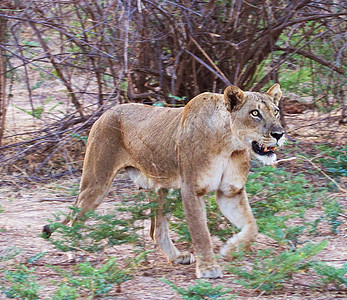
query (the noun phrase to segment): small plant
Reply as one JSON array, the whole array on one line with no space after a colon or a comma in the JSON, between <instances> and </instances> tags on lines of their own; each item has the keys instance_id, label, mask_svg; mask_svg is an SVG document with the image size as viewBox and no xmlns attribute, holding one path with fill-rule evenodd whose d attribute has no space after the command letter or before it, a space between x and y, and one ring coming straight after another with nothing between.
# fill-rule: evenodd
<instances>
[{"instance_id":1,"label":"small plant","mask_svg":"<svg viewBox=\"0 0 347 300\"><path fill-rule=\"evenodd\" d=\"M28 114L37 119L41 119L43 111L44 111L43 106L38 106L40 107L35 108L31 111L21 108L15 105L14 106L14 107Z\"/></svg>"},{"instance_id":2,"label":"small plant","mask_svg":"<svg viewBox=\"0 0 347 300\"><path fill-rule=\"evenodd\" d=\"M340 268L336 268L332 266L330 266L323 262L317 261L313 261L310 265L321 277L318 279L324 284L334 284L339 289L341 284L347 287L347 263L346 263Z\"/></svg>"},{"instance_id":3,"label":"small plant","mask_svg":"<svg viewBox=\"0 0 347 300\"><path fill-rule=\"evenodd\" d=\"M28 258L26 264L16 264L9 270L4 270L4 276L0 280L0 287L3 292L8 298L30 299L39 299L38 292L40 288L36 281L35 268L28 266L33 264L45 255L45 252L42 252ZM0 261L6 261L11 259L18 255L21 251L19 248L11 247L5 250L5 256L0 257Z\"/></svg>"},{"instance_id":4,"label":"small plant","mask_svg":"<svg viewBox=\"0 0 347 300\"><path fill-rule=\"evenodd\" d=\"M38 253L35 255L28 258L27 263L27 264L32 265L33 265L44 256L45 256L46 252L41 252L39 253Z\"/></svg>"},{"instance_id":5,"label":"small plant","mask_svg":"<svg viewBox=\"0 0 347 300\"><path fill-rule=\"evenodd\" d=\"M297 245L306 242L300 240L306 230L312 233L316 231L319 220L314 224L306 222L298 223L294 225L288 225L288 221L294 218L298 218L305 219L306 209L315 207L315 200L327 191L324 189L318 190L314 187L305 179L303 175L294 175L286 171L269 166L265 167L256 167L250 175L246 187L251 203L254 198L262 200L251 204L260 231L282 244L290 244L294 250ZM206 209L209 229L212 235L217 236L223 241L239 231L238 229L225 218L220 211L215 199L214 192L205 197ZM179 234L181 241L191 243L188 227L185 221L184 211L180 194L178 190L168 193L166 200L166 210L172 213L174 217L170 224L172 229ZM337 216L336 211L334 216L331 203L330 217L332 222L335 222L332 218Z\"/></svg>"},{"instance_id":6,"label":"small plant","mask_svg":"<svg viewBox=\"0 0 347 300\"><path fill-rule=\"evenodd\" d=\"M165 103L162 101L158 101L154 103L153 102L153 106L160 107L165 107Z\"/></svg>"},{"instance_id":7,"label":"small plant","mask_svg":"<svg viewBox=\"0 0 347 300\"><path fill-rule=\"evenodd\" d=\"M179 104L183 104L184 106L184 101L186 100L186 96L181 97L175 96L169 93L168 96L168 97L172 99Z\"/></svg>"},{"instance_id":8,"label":"small plant","mask_svg":"<svg viewBox=\"0 0 347 300\"><path fill-rule=\"evenodd\" d=\"M342 205L335 199L333 198L328 198L323 201L322 205L324 214L323 214L311 222L306 222L306 225L311 227L307 230L309 234L317 235L319 234L318 230L318 226L321 222L326 221L331 227L331 232L335 234L338 233L338 228L342 223L338 216L344 212Z\"/></svg>"},{"instance_id":9,"label":"small plant","mask_svg":"<svg viewBox=\"0 0 347 300\"><path fill-rule=\"evenodd\" d=\"M179 235L178 241L183 241L189 244L191 244L191 239L187 223L186 222L185 216L180 190L173 190L175 191L170 191L167 195L165 199L165 205L164 210L168 213L172 213L173 217L170 222L170 228Z\"/></svg>"},{"instance_id":10,"label":"small plant","mask_svg":"<svg viewBox=\"0 0 347 300\"><path fill-rule=\"evenodd\" d=\"M77 183L75 184L73 184L73 185L66 188L66 191L68 195L73 196L77 196L79 193L79 184Z\"/></svg>"},{"instance_id":11,"label":"small plant","mask_svg":"<svg viewBox=\"0 0 347 300\"><path fill-rule=\"evenodd\" d=\"M339 214L343 214L343 209L340 203L335 199L327 199L323 201L322 205L324 209L325 218L327 221L330 226L331 224L331 231L336 234L338 231L338 227L341 225L342 221L338 219Z\"/></svg>"},{"instance_id":12,"label":"small plant","mask_svg":"<svg viewBox=\"0 0 347 300\"><path fill-rule=\"evenodd\" d=\"M305 226L307 226L307 232L309 235L318 236L320 233L318 229L318 225L321 223L324 218L323 216L320 216L314 220L309 222L305 222Z\"/></svg>"},{"instance_id":13,"label":"small plant","mask_svg":"<svg viewBox=\"0 0 347 300\"><path fill-rule=\"evenodd\" d=\"M315 200L326 192L325 188L317 189L302 175L294 175L283 170L274 168L270 166L263 167L254 168L254 172L250 174L249 179L246 185L246 189L250 195L251 203L253 196L261 200L251 204L252 209L257 220L259 231L267 235L282 244L290 244L295 248L297 244L304 243L298 239L306 229L307 231L310 224L306 223L292 225L288 226L288 221L294 218L305 219L306 209L315 207ZM312 224L312 226L318 226L319 219L316 224ZM310 232L314 232L314 227Z\"/></svg>"},{"instance_id":14,"label":"small plant","mask_svg":"<svg viewBox=\"0 0 347 300\"><path fill-rule=\"evenodd\" d=\"M92 298L97 297L106 296L113 290L115 286L119 286L126 281L132 278L131 273L133 268L138 265L140 261L144 258L147 253L140 255L134 259L128 261L124 267L119 267L115 258L108 258L105 262L95 266L90 262L79 263L73 270L67 271L55 267L51 267L63 277L63 284L60 284L58 289L53 298L54 299L75 299L79 297L79 292L84 295L86 294Z\"/></svg>"},{"instance_id":15,"label":"small plant","mask_svg":"<svg viewBox=\"0 0 347 300\"><path fill-rule=\"evenodd\" d=\"M205 201L208 223L209 230L212 235L219 237L222 241L226 241L229 237L238 231L238 229L226 219L220 211L215 199L215 193L211 193L205 196ZM188 227L185 219L185 215L182 201L179 189L169 192L165 200L166 204L165 211L172 213L174 217L170 224L172 230L180 235L179 241L183 241L190 244L191 243L191 239Z\"/></svg>"},{"instance_id":16,"label":"small plant","mask_svg":"<svg viewBox=\"0 0 347 300\"><path fill-rule=\"evenodd\" d=\"M73 133L72 135L71 133L71 136L85 143L87 142L88 136L83 136L77 133Z\"/></svg>"},{"instance_id":17,"label":"small plant","mask_svg":"<svg viewBox=\"0 0 347 300\"><path fill-rule=\"evenodd\" d=\"M330 175L334 177L347 177L347 144L343 147L339 147L333 148L329 146L325 145L320 145L315 147L325 156L317 158L317 160L324 168L326 172Z\"/></svg>"},{"instance_id":18,"label":"small plant","mask_svg":"<svg viewBox=\"0 0 347 300\"><path fill-rule=\"evenodd\" d=\"M65 283L60 283L57 290L54 295L52 295L51 299L54 300L76 300L74 299L80 298L80 296L77 292L77 288L76 287L72 287Z\"/></svg>"},{"instance_id":19,"label":"small plant","mask_svg":"<svg viewBox=\"0 0 347 300\"><path fill-rule=\"evenodd\" d=\"M227 299L233 299L236 297L231 295L230 296L231 289L226 289L222 286L218 286L214 287L210 282L202 280L197 280L195 281L197 284L193 286L189 286L188 289L181 288L176 285L170 281L166 279L161 280L166 283L180 295L184 299L194 300L207 299L220 299L218 300ZM230 295L226 298L221 296Z\"/></svg>"},{"instance_id":20,"label":"small plant","mask_svg":"<svg viewBox=\"0 0 347 300\"><path fill-rule=\"evenodd\" d=\"M120 219L116 216L116 212L103 215L98 214L94 210L86 214L84 218L75 223L70 227L57 222L50 221L50 228L60 234L53 235L49 240L56 248L62 251L77 251L81 250L89 253L100 252L107 246L111 246L116 244L131 243L136 243L138 236L135 231L140 229L133 224L132 220L124 219ZM78 213L80 209L71 208L72 213L70 216L72 221ZM56 219L59 219L61 214L56 215ZM83 222L88 219L87 223Z\"/></svg>"},{"instance_id":21,"label":"small plant","mask_svg":"<svg viewBox=\"0 0 347 300\"><path fill-rule=\"evenodd\" d=\"M39 299L38 290L39 292L39 286L36 281L36 277L34 274L35 268L29 268L23 264L19 264L14 267L14 270L5 270L4 275L1 280L0 278L0 283L1 289L5 295L9 298L13 298L26 299L30 300Z\"/></svg>"},{"instance_id":22,"label":"small plant","mask_svg":"<svg viewBox=\"0 0 347 300\"><path fill-rule=\"evenodd\" d=\"M308 270L310 266L308 259L322 250L327 244L326 240L315 245L311 244L308 244L295 251L285 251L277 255L275 255L268 250L264 251L258 251L258 255L254 260L250 270L244 268L244 266L232 266L228 269L231 273L236 274L240 277L236 282L247 288L251 288L256 290L269 291L282 287L282 284L294 274L298 272L304 272Z\"/></svg>"},{"instance_id":23,"label":"small plant","mask_svg":"<svg viewBox=\"0 0 347 300\"><path fill-rule=\"evenodd\" d=\"M22 250L16 247L12 246L7 248L2 251L2 255L0 257L0 262L3 261L7 261L13 258L18 255L21 251Z\"/></svg>"},{"instance_id":24,"label":"small plant","mask_svg":"<svg viewBox=\"0 0 347 300\"><path fill-rule=\"evenodd\" d=\"M140 192L136 194L129 196L123 196L122 203L116 207L116 211L125 212L130 214L129 222L134 222L136 221L149 219L153 216L152 213L157 207L157 204L155 200L157 198L157 194L154 192Z\"/></svg>"}]
</instances>

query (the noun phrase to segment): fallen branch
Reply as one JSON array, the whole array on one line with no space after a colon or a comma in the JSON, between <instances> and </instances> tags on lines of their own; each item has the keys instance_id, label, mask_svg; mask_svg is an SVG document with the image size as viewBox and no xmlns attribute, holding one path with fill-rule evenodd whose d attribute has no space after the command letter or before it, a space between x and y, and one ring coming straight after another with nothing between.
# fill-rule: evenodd
<instances>
[{"instance_id":1,"label":"fallen branch","mask_svg":"<svg viewBox=\"0 0 347 300\"><path fill-rule=\"evenodd\" d=\"M290 161L296 160L298 158L294 157L290 157L292 158L281 159L276 161L271 165L275 166L280 163Z\"/></svg>"},{"instance_id":2,"label":"fallen branch","mask_svg":"<svg viewBox=\"0 0 347 300\"><path fill-rule=\"evenodd\" d=\"M75 201L75 198L71 199L67 199L51 198L46 198L38 200L38 202L71 202Z\"/></svg>"},{"instance_id":3,"label":"fallen branch","mask_svg":"<svg viewBox=\"0 0 347 300\"><path fill-rule=\"evenodd\" d=\"M303 159L308 162L314 167L322 174L328 179L334 183L336 185L337 189L347 194L347 190L343 189L335 180L325 173L325 172L309 159L308 159L305 157L301 155L299 155L297 156Z\"/></svg>"}]
</instances>

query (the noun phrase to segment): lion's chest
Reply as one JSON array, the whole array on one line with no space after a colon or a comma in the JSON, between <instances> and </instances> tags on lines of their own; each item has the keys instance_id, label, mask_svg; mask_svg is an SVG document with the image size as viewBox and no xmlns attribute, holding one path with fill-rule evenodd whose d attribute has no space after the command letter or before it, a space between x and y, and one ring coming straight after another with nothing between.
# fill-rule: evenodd
<instances>
[{"instance_id":1,"label":"lion's chest","mask_svg":"<svg viewBox=\"0 0 347 300\"><path fill-rule=\"evenodd\" d=\"M211 160L211 161L206 168L199 173L197 183L198 188L207 192L213 191L217 190L221 183L223 175L227 167L230 155L220 155Z\"/></svg>"}]
</instances>

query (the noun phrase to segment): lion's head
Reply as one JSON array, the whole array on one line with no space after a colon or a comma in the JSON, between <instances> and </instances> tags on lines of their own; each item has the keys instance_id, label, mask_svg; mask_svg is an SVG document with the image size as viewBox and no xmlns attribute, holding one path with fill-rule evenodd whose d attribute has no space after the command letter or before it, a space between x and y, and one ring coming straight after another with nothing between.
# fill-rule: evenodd
<instances>
[{"instance_id":1,"label":"lion's head","mask_svg":"<svg viewBox=\"0 0 347 300\"><path fill-rule=\"evenodd\" d=\"M265 164L272 164L276 159L275 148L283 144L284 140L284 130L280 123L279 118L280 117L278 105L282 94L279 84L274 84L266 93L250 92L245 92L235 86L230 86L225 89L224 94L225 103L231 114L232 129L237 131L237 135L242 146L249 147L257 158Z\"/></svg>"}]
</instances>

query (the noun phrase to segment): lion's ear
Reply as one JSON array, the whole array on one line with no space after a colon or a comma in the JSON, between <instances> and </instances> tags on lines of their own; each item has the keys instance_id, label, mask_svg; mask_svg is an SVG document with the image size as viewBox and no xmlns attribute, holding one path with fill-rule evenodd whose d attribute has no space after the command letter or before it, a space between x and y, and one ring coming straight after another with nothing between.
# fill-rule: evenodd
<instances>
[{"instance_id":1,"label":"lion's ear","mask_svg":"<svg viewBox=\"0 0 347 300\"><path fill-rule=\"evenodd\" d=\"M240 107L244 104L245 100L245 95L243 91L239 88L231 85L232 86L228 86L224 91L224 97L227 107L230 111L234 110L236 108Z\"/></svg>"},{"instance_id":2,"label":"lion's ear","mask_svg":"<svg viewBox=\"0 0 347 300\"><path fill-rule=\"evenodd\" d=\"M272 98L275 105L278 106L280 100L282 96L282 92L278 83L275 83L272 87L271 86L267 92L267 94Z\"/></svg>"}]
</instances>

